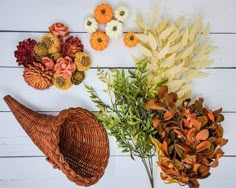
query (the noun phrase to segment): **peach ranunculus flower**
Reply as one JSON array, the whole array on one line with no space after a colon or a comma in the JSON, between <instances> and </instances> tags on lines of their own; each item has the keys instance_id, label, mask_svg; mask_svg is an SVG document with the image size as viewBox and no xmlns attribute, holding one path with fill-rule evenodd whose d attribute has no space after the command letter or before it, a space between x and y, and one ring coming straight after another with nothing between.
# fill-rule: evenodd
<instances>
[{"instance_id":1,"label":"peach ranunculus flower","mask_svg":"<svg viewBox=\"0 0 236 188\"><path fill-rule=\"evenodd\" d=\"M64 58L62 58L62 57L58 59L54 68L55 72L59 74L65 78L70 79L72 75L72 74L76 69L76 67L74 63L73 63L71 58L67 56Z\"/></svg>"},{"instance_id":2,"label":"peach ranunculus flower","mask_svg":"<svg viewBox=\"0 0 236 188\"><path fill-rule=\"evenodd\" d=\"M49 31L54 35L59 36L67 36L69 32L68 26L67 28L63 23L57 22L53 24L49 27Z\"/></svg>"},{"instance_id":3,"label":"peach ranunculus flower","mask_svg":"<svg viewBox=\"0 0 236 188\"><path fill-rule=\"evenodd\" d=\"M43 63L48 69L49 70L53 70L54 68L54 61L48 57L43 57L41 63L42 61L42 65Z\"/></svg>"}]
</instances>

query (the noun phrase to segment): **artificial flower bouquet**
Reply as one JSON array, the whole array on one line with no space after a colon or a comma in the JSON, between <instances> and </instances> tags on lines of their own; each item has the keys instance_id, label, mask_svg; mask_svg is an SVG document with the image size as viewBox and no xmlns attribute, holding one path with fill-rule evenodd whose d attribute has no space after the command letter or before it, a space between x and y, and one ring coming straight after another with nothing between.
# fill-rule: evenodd
<instances>
[{"instance_id":1,"label":"artificial flower bouquet","mask_svg":"<svg viewBox=\"0 0 236 188\"><path fill-rule=\"evenodd\" d=\"M225 117L221 114L222 109L216 110L212 110L204 104L204 100L200 98L196 100L191 100L192 94L193 80L197 78L202 78L208 75L200 70L214 62L210 58L210 54L216 49L209 43L209 33L210 29L209 24L204 26L201 17L197 17L195 21L187 25L183 17L173 21L164 18L158 21L155 9L153 15L149 24L145 22L141 15L137 14L136 20L141 32L132 36L137 37L138 45L142 54L141 58L135 59L136 65L135 70L128 70L128 72L117 70L111 72L107 72L100 70L98 74L100 80L105 83L107 87L106 92L110 98L110 102L101 100L93 87L86 86L92 100L99 109L98 118L108 130L110 135L115 137L119 146L123 152L129 153L132 158L139 157L143 163L150 181L151 188L155 187L154 179L155 179L153 160L156 151L158 158L157 165L162 169L161 178L167 183L177 183L181 185L187 185L191 188L199 188L199 184L198 179L206 178L210 176L210 170L218 165L218 160L224 153L221 148L229 141L223 137L223 128L221 124Z\"/></svg>"},{"instance_id":2,"label":"artificial flower bouquet","mask_svg":"<svg viewBox=\"0 0 236 188\"><path fill-rule=\"evenodd\" d=\"M69 35L69 29L63 24L59 22L52 24L49 28L50 33L43 34L39 41L29 38L20 42L19 43L15 52L15 56L19 66L24 66L24 71L23 76L28 85L34 88L39 90L43 90L47 89L53 85L57 88L63 90L69 89L73 84L76 85L80 84L85 78L85 73L90 67L92 62L89 54L84 52L84 47L80 39L76 37Z\"/></svg>"}]
</instances>

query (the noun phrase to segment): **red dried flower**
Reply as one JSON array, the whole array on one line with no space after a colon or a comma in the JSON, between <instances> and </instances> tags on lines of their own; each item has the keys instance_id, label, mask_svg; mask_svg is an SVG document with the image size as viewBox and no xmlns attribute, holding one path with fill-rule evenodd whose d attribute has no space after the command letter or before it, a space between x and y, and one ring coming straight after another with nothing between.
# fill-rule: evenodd
<instances>
[{"instance_id":1,"label":"red dried flower","mask_svg":"<svg viewBox=\"0 0 236 188\"><path fill-rule=\"evenodd\" d=\"M22 41L18 43L17 49L14 53L15 56L17 60L19 66L22 65L25 67L29 66L27 65L33 63L35 59L33 51L34 48L37 43L36 40L29 38L27 39Z\"/></svg>"},{"instance_id":2,"label":"red dried flower","mask_svg":"<svg viewBox=\"0 0 236 188\"><path fill-rule=\"evenodd\" d=\"M83 52L84 47L81 41L78 37L77 37L72 36L68 37L65 41L62 46L62 52L63 56L75 57L73 56L78 52Z\"/></svg>"}]
</instances>

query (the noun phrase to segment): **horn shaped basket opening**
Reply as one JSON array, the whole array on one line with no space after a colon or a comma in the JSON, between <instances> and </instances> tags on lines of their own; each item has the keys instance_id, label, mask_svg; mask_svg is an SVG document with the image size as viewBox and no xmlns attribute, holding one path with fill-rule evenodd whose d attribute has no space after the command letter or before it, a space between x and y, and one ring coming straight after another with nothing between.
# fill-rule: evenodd
<instances>
[{"instance_id":1,"label":"horn shaped basket opening","mask_svg":"<svg viewBox=\"0 0 236 188\"><path fill-rule=\"evenodd\" d=\"M80 108L72 108L61 111L57 116L46 115L38 113L26 107L8 95L4 97L4 99L22 127L32 140L47 157L47 159L54 167L59 169L72 181L79 185L88 186L95 184L103 175L108 162L109 154L109 143L106 131L93 114L87 110Z\"/></svg>"}]
</instances>

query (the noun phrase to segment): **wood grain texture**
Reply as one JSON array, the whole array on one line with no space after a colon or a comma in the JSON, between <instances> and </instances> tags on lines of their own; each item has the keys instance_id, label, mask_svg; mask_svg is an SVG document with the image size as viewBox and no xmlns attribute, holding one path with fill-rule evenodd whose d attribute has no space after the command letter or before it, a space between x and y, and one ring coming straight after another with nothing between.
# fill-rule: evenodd
<instances>
[{"instance_id":1,"label":"wood grain texture","mask_svg":"<svg viewBox=\"0 0 236 188\"><path fill-rule=\"evenodd\" d=\"M39 31L46 31L49 25L59 20L65 22L70 27L71 31L84 31L83 24L84 19L88 16L92 16L95 6L102 1L94 0L84 1L72 0L68 1L60 0L41 1L33 0L23 0L19 1L11 0L4 0L1 2L0 13L0 18L7 18L7 21L1 21L0 30ZM236 26L234 23L233 25L236 14L234 10L235 4L235 0L200 0L196 1L192 0L181 0L181 2L174 0L149 0L144 3L143 1L131 0L114 0L108 1L113 7L117 7L120 5L126 5L130 10L130 18L126 25L126 29L132 29L136 28L134 17L137 9L141 10L143 14L147 17L154 5L159 5L160 15L171 18L185 15L190 20L195 16L200 14L204 16L206 20L210 22L212 27L212 32L236 32Z\"/></svg>"},{"instance_id":2,"label":"wood grain texture","mask_svg":"<svg viewBox=\"0 0 236 188\"><path fill-rule=\"evenodd\" d=\"M35 110L54 111L58 111L66 108L79 106L93 111L97 109L91 100L90 101L89 95L86 90L84 84L80 84L79 86L74 86L66 91L62 91L52 87L50 89L43 91L36 90L27 85L22 76L23 68L1 68L0 71L1 80L0 91L0 98L2 98L6 95L9 94L26 104L27 104ZM236 84L231 84L233 80L236 80L236 75L234 69L209 69L204 71L209 73L208 77L203 79L195 80L194 84L193 97L204 97L208 106L214 109L218 108L223 107L224 111L236 111L236 103L234 91L236 91ZM90 86L94 87L98 94L103 100L109 104L108 96L102 91L106 88L105 84L98 80L96 73L96 70L89 70L86 74L86 78L84 83ZM0 99L0 111L4 111L9 110L4 101ZM226 96L228 100L222 100Z\"/></svg>"},{"instance_id":3,"label":"wood grain texture","mask_svg":"<svg viewBox=\"0 0 236 188\"><path fill-rule=\"evenodd\" d=\"M86 33L77 33L72 35L79 37L83 43L85 47L85 51L91 54L93 61L92 67L134 67L133 57L140 57L140 52L138 48L127 48L123 43L123 39L121 38L114 40L110 41L109 47L102 52L98 52L92 49L89 43L90 34ZM231 56L234 52L234 44L236 44L236 35L230 34L210 34L210 41L213 45L219 48L212 54L211 58L216 61L209 67L236 67L236 56ZM3 54L0 58L0 66L12 67L16 67L17 63L15 62L14 51L16 50L16 46L18 42L28 38L32 38L38 40L43 33L28 33L30 32L22 33L14 33L4 32L0 34L0 41L1 41L0 45L1 53Z\"/></svg>"},{"instance_id":4,"label":"wood grain texture","mask_svg":"<svg viewBox=\"0 0 236 188\"><path fill-rule=\"evenodd\" d=\"M55 170L47 163L43 157L36 158L11 158L7 159L3 158L0 159L0 164L1 168L0 175L0 187L3 188L33 188L55 187L66 188L74 188L79 187L74 184L68 181L64 175L57 170ZM147 178L142 164L140 160L132 161L129 157L126 156L122 157L111 157L107 168L105 174L99 183L91 187L98 188L128 188L132 187L139 188L148 188L149 186ZM236 182L235 177L234 170L236 167L236 163L234 158L223 157L220 161L220 166L217 168L211 170L212 175L208 179L200 181L201 188L207 188L211 187L218 188L226 187L229 188L233 188L233 186ZM156 173L157 188L174 188L179 187L177 184L167 185L162 182L159 177L159 169L154 173ZM227 170L225 169L227 165Z\"/></svg>"}]
</instances>

